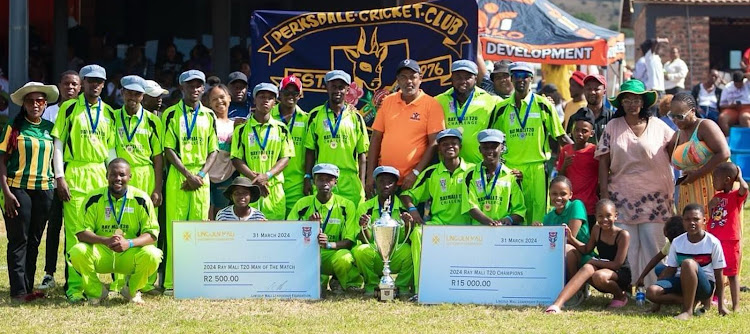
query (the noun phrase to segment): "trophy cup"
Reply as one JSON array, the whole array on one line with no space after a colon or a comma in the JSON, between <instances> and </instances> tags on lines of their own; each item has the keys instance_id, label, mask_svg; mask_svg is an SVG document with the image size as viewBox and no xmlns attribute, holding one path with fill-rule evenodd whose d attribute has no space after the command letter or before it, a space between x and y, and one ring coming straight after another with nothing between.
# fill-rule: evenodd
<instances>
[{"instance_id":1,"label":"trophy cup","mask_svg":"<svg viewBox=\"0 0 750 334\"><path fill-rule=\"evenodd\" d=\"M408 234L402 244L398 244L399 227L403 227L403 222L396 221L391 216L390 199L386 199L384 203L380 218L374 222L370 221L366 227L372 231L372 242L368 239L363 226L361 228L366 241L381 255L383 262L383 275L376 290L376 297L381 301L393 301L396 291L395 281L391 276L390 263L391 257L394 251L402 246L408 238Z\"/></svg>"}]
</instances>

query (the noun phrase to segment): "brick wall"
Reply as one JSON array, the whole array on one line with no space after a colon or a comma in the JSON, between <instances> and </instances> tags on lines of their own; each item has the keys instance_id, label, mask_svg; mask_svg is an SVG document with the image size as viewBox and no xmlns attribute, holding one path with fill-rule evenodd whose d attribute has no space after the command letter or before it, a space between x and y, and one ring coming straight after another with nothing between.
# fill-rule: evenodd
<instances>
[{"instance_id":1,"label":"brick wall","mask_svg":"<svg viewBox=\"0 0 750 334\"><path fill-rule=\"evenodd\" d=\"M710 46L709 35L709 17L691 17L688 25L687 17L661 17L656 19L656 32L658 37L665 37L669 39L671 45L661 48L660 53L662 60L666 62L669 58L668 54L671 47L676 47L680 50L681 58L686 62L691 73L686 80L686 90L705 79L710 65L709 58L709 50Z\"/></svg>"}]
</instances>

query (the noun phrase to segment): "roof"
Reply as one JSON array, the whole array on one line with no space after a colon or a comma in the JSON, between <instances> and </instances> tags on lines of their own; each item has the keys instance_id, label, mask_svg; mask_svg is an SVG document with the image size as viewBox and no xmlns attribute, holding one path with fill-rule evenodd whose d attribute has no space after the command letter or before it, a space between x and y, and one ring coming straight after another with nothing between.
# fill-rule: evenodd
<instances>
[{"instance_id":1,"label":"roof","mask_svg":"<svg viewBox=\"0 0 750 334\"><path fill-rule=\"evenodd\" d=\"M681 4L704 5L745 5L750 4L750 0L633 0L633 2L640 3L663 4Z\"/></svg>"}]
</instances>

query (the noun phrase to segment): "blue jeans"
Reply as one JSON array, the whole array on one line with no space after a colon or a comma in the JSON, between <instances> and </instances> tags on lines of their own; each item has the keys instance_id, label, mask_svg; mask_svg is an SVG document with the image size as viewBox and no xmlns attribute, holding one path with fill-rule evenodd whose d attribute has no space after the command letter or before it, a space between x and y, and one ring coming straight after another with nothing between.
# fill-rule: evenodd
<instances>
[{"instance_id":1,"label":"blue jeans","mask_svg":"<svg viewBox=\"0 0 750 334\"><path fill-rule=\"evenodd\" d=\"M700 106L701 112L696 113L698 117L702 118L709 119L715 122L718 122L719 111L715 108L706 106Z\"/></svg>"}]
</instances>

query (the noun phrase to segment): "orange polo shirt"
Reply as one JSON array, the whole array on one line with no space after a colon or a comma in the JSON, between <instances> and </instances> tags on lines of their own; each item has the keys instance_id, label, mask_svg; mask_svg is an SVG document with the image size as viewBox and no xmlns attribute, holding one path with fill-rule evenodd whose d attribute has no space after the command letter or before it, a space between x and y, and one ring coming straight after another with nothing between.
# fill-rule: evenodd
<instances>
[{"instance_id":1,"label":"orange polo shirt","mask_svg":"<svg viewBox=\"0 0 750 334\"><path fill-rule=\"evenodd\" d=\"M384 133L380 152L379 165L385 165L394 167L399 170L401 177L398 184L402 183L404 177L412 172L421 159L428 145L428 134L433 134L445 129L444 113L441 106L437 100L420 90L418 97L407 105L401 98L401 92L392 93L385 98L377 112L372 129Z\"/></svg>"}]
</instances>

